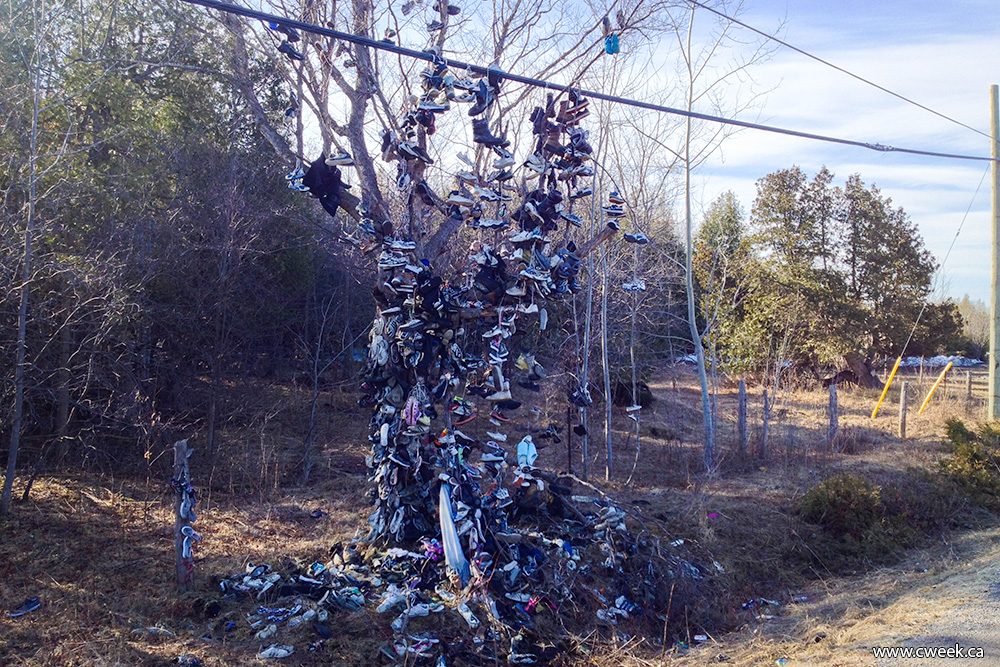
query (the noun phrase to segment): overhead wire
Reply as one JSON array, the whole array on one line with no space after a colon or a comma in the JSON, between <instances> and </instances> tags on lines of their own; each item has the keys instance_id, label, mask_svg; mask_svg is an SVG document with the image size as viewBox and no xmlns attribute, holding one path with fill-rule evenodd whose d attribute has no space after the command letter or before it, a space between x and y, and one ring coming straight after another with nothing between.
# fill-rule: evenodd
<instances>
[{"instance_id":1,"label":"overhead wire","mask_svg":"<svg viewBox=\"0 0 1000 667\"><path fill-rule=\"evenodd\" d=\"M488 67L467 63L444 57L434 52L422 52L389 43L259 11L216 0L181 0L184 2L281 25L350 42L356 44L387 51L433 63L442 63L453 69L461 70L465 69L481 75L493 74L505 79L549 90L560 91L565 89L564 85ZM882 152L891 152L947 159L994 162L996 158L890 146L879 143L840 138L685 110L588 90L579 89L580 94L591 98L643 109L738 127L812 140L857 147Z\"/></svg>"},{"instance_id":2,"label":"overhead wire","mask_svg":"<svg viewBox=\"0 0 1000 667\"><path fill-rule=\"evenodd\" d=\"M905 102L962 127L970 130L990 140L996 139L991 135L965 123L933 109L861 76L791 44L773 35L767 33L722 12L698 0L685 0L691 4L704 9L748 30L813 60L829 67Z\"/></svg>"}]
</instances>

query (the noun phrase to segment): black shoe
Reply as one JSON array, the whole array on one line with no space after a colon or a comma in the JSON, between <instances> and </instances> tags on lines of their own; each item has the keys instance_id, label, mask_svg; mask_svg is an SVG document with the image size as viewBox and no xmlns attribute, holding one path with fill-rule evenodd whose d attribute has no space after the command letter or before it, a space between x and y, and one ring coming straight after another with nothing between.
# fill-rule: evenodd
<instances>
[{"instance_id":1,"label":"black shoe","mask_svg":"<svg viewBox=\"0 0 1000 667\"><path fill-rule=\"evenodd\" d=\"M480 80L479 88L475 92L477 102L469 109L468 116L476 116L485 112L491 106L495 99L494 95L485 81Z\"/></svg>"},{"instance_id":2,"label":"black shoe","mask_svg":"<svg viewBox=\"0 0 1000 667\"><path fill-rule=\"evenodd\" d=\"M428 164L432 164L435 162L429 156L424 149L417 144L413 142L404 141L399 144L398 148L407 160L414 159L419 159Z\"/></svg>"},{"instance_id":3,"label":"black shoe","mask_svg":"<svg viewBox=\"0 0 1000 667\"><path fill-rule=\"evenodd\" d=\"M285 35L288 42L299 42L300 37L296 30L288 26L276 23L269 23L268 27Z\"/></svg>"},{"instance_id":4,"label":"black shoe","mask_svg":"<svg viewBox=\"0 0 1000 667\"><path fill-rule=\"evenodd\" d=\"M448 15L453 16L458 15L461 11L459 7L454 5L448 4L446 10ZM439 12L441 7L440 3L435 3L433 6L433 10Z\"/></svg>"},{"instance_id":5,"label":"black shoe","mask_svg":"<svg viewBox=\"0 0 1000 667\"><path fill-rule=\"evenodd\" d=\"M19 617L38 609L41 605L38 597L32 597L27 599L17 608L7 613L9 617Z\"/></svg>"},{"instance_id":6,"label":"black shoe","mask_svg":"<svg viewBox=\"0 0 1000 667\"><path fill-rule=\"evenodd\" d=\"M304 56L293 47L291 45L288 41L284 41L278 46L278 51L284 54L293 60L304 61Z\"/></svg>"},{"instance_id":7,"label":"black shoe","mask_svg":"<svg viewBox=\"0 0 1000 667\"><path fill-rule=\"evenodd\" d=\"M478 118L473 120L474 141L483 145L490 146L507 146L509 143L506 139L497 137L490 132L489 126L489 122L487 118Z\"/></svg>"},{"instance_id":8,"label":"black shoe","mask_svg":"<svg viewBox=\"0 0 1000 667\"><path fill-rule=\"evenodd\" d=\"M500 71L497 69L493 69L492 64L487 70L487 83L491 91L494 95L499 94L501 85L503 83L503 79L500 75Z\"/></svg>"}]
</instances>

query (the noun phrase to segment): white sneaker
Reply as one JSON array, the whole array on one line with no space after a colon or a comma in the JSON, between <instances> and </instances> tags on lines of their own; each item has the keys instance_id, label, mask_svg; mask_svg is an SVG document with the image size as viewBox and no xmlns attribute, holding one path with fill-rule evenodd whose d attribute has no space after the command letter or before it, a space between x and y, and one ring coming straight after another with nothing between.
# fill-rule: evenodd
<instances>
[{"instance_id":1,"label":"white sneaker","mask_svg":"<svg viewBox=\"0 0 1000 667\"><path fill-rule=\"evenodd\" d=\"M486 397L486 400L490 402L499 402L513 399L509 388L509 384L505 382L502 390L497 391Z\"/></svg>"},{"instance_id":2,"label":"white sneaker","mask_svg":"<svg viewBox=\"0 0 1000 667\"><path fill-rule=\"evenodd\" d=\"M257 658L262 659L278 659L288 657L294 653L294 647L289 645L272 644L268 647L257 654Z\"/></svg>"}]
</instances>

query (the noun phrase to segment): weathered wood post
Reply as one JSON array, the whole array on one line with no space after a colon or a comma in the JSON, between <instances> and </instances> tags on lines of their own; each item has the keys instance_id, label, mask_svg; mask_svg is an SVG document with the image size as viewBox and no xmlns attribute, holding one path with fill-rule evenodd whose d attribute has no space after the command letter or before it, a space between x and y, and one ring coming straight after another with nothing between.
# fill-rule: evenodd
<instances>
[{"instance_id":1,"label":"weathered wood post","mask_svg":"<svg viewBox=\"0 0 1000 667\"><path fill-rule=\"evenodd\" d=\"M567 409L566 423L567 441L567 470L571 475L574 472L573 467L573 427L571 421L571 408L568 404Z\"/></svg>"},{"instance_id":2,"label":"weathered wood post","mask_svg":"<svg viewBox=\"0 0 1000 667\"><path fill-rule=\"evenodd\" d=\"M922 393L923 388L924 378L924 359L922 355L920 359L919 374L919 379L918 381L919 389Z\"/></svg>"},{"instance_id":3,"label":"weathered wood post","mask_svg":"<svg viewBox=\"0 0 1000 667\"><path fill-rule=\"evenodd\" d=\"M194 577L193 555L190 546L193 539L200 539L190 526L193 517L194 491L190 484L189 467L189 458L193 450L188 448L188 439L174 442L174 457L172 487L175 492L174 508L175 512L175 529L174 534L176 577L179 592L184 592L192 585Z\"/></svg>"},{"instance_id":4,"label":"weathered wood post","mask_svg":"<svg viewBox=\"0 0 1000 667\"><path fill-rule=\"evenodd\" d=\"M747 432L747 401L746 384L744 379L739 379L738 412L738 454L741 459L746 459L748 433Z\"/></svg>"},{"instance_id":5,"label":"weathered wood post","mask_svg":"<svg viewBox=\"0 0 1000 667\"><path fill-rule=\"evenodd\" d=\"M898 436L901 440L906 438L906 420L907 412L908 384L910 383L903 381L901 387L900 395L899 416Z\"/></svg>"},{"instance_id":6,"label":"weathered wood post","mask_svg":"<svg viewBox=\"0 0 1000 667\"><path fill-rule=\"evenodd\" d=\"M973 396L973 380L971 371L966 371L966 401L971 403Z\"/></svg>"},{"instance_id":7,"label":"weathered wood post","mask_svg":"<svg viewBox=\"0 0 1000 667\"><path fill-rule=\"evenodd\" d=\"M767 453L769 430L770 407L767 389L763 389L763 412L762 435L760 450L760 458L766 458Z\"/></svg>"},{"instance_id":8,"label":"weathered wood post","mask_svg":"<svg viewBox=\"0 0 1000 667\"><path fill-rule=\"evenodd\" d=\"M825 446L825 454L829 452L833 445L839 428L839 414L837 388L837 383L831 383L829 387L829 422Z\"/></svg>"}]
</instances>

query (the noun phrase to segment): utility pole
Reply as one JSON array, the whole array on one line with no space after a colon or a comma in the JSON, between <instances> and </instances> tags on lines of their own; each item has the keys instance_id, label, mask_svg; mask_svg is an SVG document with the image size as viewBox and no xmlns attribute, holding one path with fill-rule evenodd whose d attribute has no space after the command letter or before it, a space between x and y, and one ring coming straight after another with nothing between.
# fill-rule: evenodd
<instances>
[{"instance_id":1,"label":"utility pole","mask_svg":"<svg viewBox=\"0 0 1000 667\"><path fill-rule=\"evenodd\" d=\"M1000 214L1000 140L1000 95L997 84L990 87L990 106L991 112L990 133L992 137L991 145L992 195L992 248L990 313L991 319L989 361L987 419L1000 419L1000 402L997 397L1000 393L1000 374L998 374L998 345L1000 345L1000 286Z\"/></svg>"}]
</instances>

